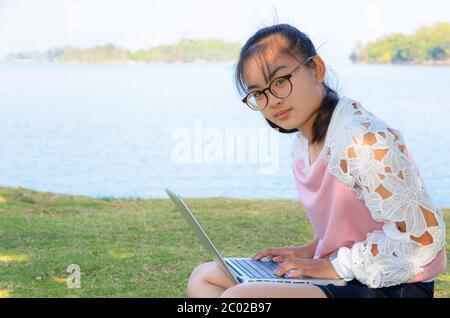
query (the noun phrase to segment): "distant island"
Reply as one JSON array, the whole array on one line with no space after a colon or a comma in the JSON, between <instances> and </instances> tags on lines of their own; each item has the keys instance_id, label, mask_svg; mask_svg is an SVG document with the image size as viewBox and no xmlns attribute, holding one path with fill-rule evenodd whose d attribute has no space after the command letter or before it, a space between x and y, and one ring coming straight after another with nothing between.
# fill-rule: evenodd
<instances>
[{"instance_id":1,"label":"distant island","mask_svg":"<svg viewBox=\"0 0 450 318\"><path fill-rule=\"evenodd\" d=\"M130 63L167 62L217 62L222 61L237 60L238 55L242 44L235 42L227 42L217 39L196 40L190 39L182 39L177 44L163 45L135 51L131 51L113 44L108 44L92 47L94 48L81 48L66 46L53 48L43 52L25 52L11 53L6 56L6 60L11 61L42 61L66 63Z\"/></svg>"},{"instance_id":2,"label":"distant island","mask_svg":"<svg viewBox=\"0 0 450 318\"><path fill-rule=\"evenodd\" d=\"M407 35L400 33L393 33L366 45L357 44L349 57L354 63L385 63L408 64L450 64L450 23L438 22L431 26L425 26L418 29L415 34Z\"/></svg>"}]
</instances>

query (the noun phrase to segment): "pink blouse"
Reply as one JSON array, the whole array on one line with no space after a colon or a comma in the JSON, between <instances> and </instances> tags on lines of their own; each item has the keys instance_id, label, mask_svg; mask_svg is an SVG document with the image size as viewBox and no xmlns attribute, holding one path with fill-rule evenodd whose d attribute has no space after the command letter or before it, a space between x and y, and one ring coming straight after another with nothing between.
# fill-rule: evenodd
<instances>
[{"instance_id":1,"label":"pink blouse","mask_svg":"<svg viewBox=\"0 0 450 318\"><path fill-rule=\"evenodd\" d=\"M319 239L314 258L330 258L334 267L339 275L348 281L355 278L372 288L385 287L407 282L429 281L445 270L447 262L445 247L445 227L442 212L432 204L415 163L405 144L401 132L390 127L356 101L342 96L333 113L322 150L314 163L310 166L308 150L308 139L299 132L295 135L292 152L295 182L299 197L309 217L316 235ZM419 237L426 233L432 236L433 242L424 246L410 238ZM424 212L433 214L435 222L428 225L424 217ZM406 222L406 232L401 232L395 222ZM371 252L371 244L376 244L379 252L375 257ZM381 186L390 193L388 197L379 190Z\"/></svg>"}]
</instances>

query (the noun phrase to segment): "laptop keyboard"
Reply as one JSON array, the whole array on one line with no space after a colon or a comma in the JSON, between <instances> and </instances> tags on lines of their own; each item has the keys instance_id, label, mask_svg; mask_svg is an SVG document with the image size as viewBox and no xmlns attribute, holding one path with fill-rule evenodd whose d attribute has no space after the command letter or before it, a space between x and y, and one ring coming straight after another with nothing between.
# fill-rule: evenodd
<instances>
[{"instance_id":1,"label":"laptop keyboard","mask_svg":"<svg viewBox=\"0 0 450 318\"><path fill-rule=\"evenodd\" d=\"M247 275L252 278L266 278L268 277L279 278L281 277L276 275L272 272L280 265L271 261L258 261L251 259L228 259L228 261L234 265L242 271Z\"/></svg>"}]
</instances>

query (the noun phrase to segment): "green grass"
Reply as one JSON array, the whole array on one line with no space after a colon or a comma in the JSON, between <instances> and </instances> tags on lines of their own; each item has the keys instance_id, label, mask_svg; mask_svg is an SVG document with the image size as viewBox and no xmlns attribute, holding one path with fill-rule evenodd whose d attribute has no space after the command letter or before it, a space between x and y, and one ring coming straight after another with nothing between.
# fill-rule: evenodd
<instances>
[{"instance_id":1,"label":"green grass","mask_svg":"<svg viewBox=\"0 0 450 318\"><path fill-rule=\"evenodd\" d=\"M186 282L191 272L197 265L210 259L187 224L169 199L93 199L80 196L63 195L0 187L0 297L185 297ZM313 231L300 202L287 200L256 200L234 199L220 197L208 199L186 199L224 256L249 256L260 249L270 246L300 245L309 242L313 236ZM68 264L79 264L81 273L81 289L69 289L65 282ZM450 273L448 269L436 281L436 297L450 297ZM445 210L448 229L450 209Z\"/></svg>"}]
</instances>

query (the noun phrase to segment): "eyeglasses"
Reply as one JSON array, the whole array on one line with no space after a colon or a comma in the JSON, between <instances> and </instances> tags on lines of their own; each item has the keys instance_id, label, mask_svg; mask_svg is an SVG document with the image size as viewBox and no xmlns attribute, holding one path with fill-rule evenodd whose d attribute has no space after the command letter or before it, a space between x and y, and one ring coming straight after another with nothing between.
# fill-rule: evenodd
<instances>
[{"instance_id":1,"label":"eyeglasses","mask_svg":"<svg viewBox=\"0 0 450 318\"><path fill-rule=\"evenodd\" d=\"M304 62L295 68L291 73L284 76L279 77L272 80L269 86L265 89L251 92L242 99L242 102L246 104L252 109L256 111L260 111L264 110L267 106L268 102L268 97L265 92L265 91L269 90L272 95L278 98L285 98L289 96L292 91L293 86L290 79L294 74L311 60L314 56L311 56Z\"/></svg>"}]
</instances>

